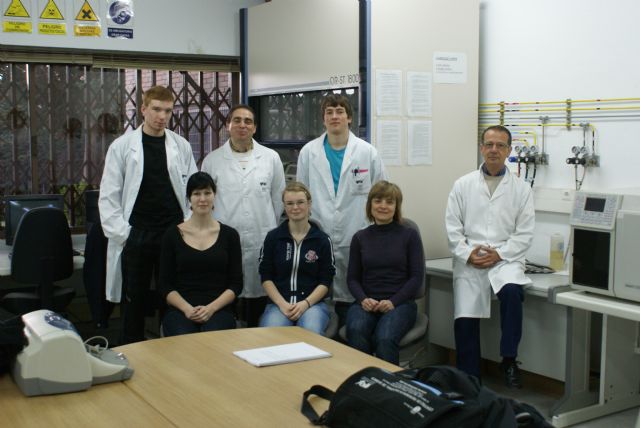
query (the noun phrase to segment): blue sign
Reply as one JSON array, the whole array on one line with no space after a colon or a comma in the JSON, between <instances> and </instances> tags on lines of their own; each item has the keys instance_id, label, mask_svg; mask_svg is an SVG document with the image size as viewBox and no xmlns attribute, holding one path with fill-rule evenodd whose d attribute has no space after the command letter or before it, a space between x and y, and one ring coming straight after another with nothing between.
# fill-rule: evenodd
<instances>
[{"instance_id":1,"label":"blue sign","mask_svg":"<svg viewBox=\"0 0 640 428\"><path fill-rule=\"evenodd\" d=\"M110 28L109 26L107 33L108 37L115 38L122 38L133 39L133 29L125 28Z\"/></svg>"}]
</instances>

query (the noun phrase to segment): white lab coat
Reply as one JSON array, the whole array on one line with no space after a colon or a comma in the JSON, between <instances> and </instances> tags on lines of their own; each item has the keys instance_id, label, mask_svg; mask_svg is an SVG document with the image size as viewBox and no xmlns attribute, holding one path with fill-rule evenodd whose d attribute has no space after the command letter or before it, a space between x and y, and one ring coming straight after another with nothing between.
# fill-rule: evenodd
<instances>
[{"instance_id":1,"label":"white lab coat","mask_svg":"<svg viewBox=\"0 0 640 428\"><path fill-rule=\"evenodd\" d=\"M365 211L367 196L373 184L386 178L384 167L375 147L350 132L343 160L337 194L334 190L334 186L329 163L324 148L325 133L305 145L300 151L297 168L297 180L308 186L313 198L311 218L320 224L321 229L331 237L334 249L336 272L333 283L333 300L343 302L350 302L354 300L346 285L346 277L351 240L355 233L369 224Z\"/></svg>"},{"instance_id":2,"label":"white lab coat","mask_svg":"<svg viewBox=\"0 0 640 428\"><path fill-rule=\"evenodd\" d=\"M211 153L204 159L201 170L210 174L218 187L214 203L214 217L223 223L235 228L240 236L243 258L243 288L242 297L254 298L266 295L261 283L258 271L260 249L267 233L276 227L283 210L282 195L285 185L284 169L279 156L275 151L258 144L254 139L252 154L244 171L234 157L228 142Z\"/></svg>"},{"instance_id":3,"label":"white lab coat","mask_svg":"<svg viewBox=\"0 0 640 428\"><path fill-rule=\"evenodd\" d=\"M460 178L455 182L448 199L446 214L446 226L449 244L453 257L454 299L454 317L490 318L491 289L497 294L505 284L511 283L524 285L532 282L524 274L525 253L529 248L532 240L535 223L535 215L531 188L528 184L507 170L491 197L481 169ZM467 264L470 253L478 245L488 245L495 248L503 260L491 268L479 269Z\"/></svg>"},{"instance_id":4,"label":"white lab coat","mask_svg":"<svg viewBox=\"0 0 640 428\"><path fill-rule=\"evenodd\" d=\"M142 180L144 165L144 157L142 143L142 125L134 131L118 138L110 146L107 153L100 187L99 208L103 231L108 240L106 275L106 299L112 302L120 302L122 287L121 255L131 228L129 220ZM174 192L186 215L188 208L188 201L186 197L186 184L188 179L197 169L189 142L177 134L169 130L165 130L165 142L168 173Z\"/></svg>"}]
</instances>

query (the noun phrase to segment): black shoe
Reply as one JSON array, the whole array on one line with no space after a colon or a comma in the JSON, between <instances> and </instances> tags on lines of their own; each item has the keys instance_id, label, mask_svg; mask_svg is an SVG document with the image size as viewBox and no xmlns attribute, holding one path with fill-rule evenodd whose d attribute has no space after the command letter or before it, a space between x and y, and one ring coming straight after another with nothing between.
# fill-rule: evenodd
<instances>
[{"instance_id":1,"label":"black shoe","mask_svg":"<svg viewBox=\"0 0 640 428\"><path fill-rule=\"evenodd\" d=\"M504 361L499 365L504 374L505 378L505 383L508 388L517 389L522 388L521 374L518 365L521 364L519 361L512 361L508 362Z\"/></svg>"}]
</instances>

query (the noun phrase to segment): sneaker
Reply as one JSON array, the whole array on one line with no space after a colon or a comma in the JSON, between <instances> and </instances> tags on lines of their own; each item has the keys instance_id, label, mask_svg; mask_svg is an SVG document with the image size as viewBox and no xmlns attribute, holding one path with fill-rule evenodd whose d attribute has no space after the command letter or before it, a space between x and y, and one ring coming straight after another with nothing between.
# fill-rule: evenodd
<instances>
[{"instance_id":1,"label":"sneaker","mask_svg":"<svg viewBox=\"0 0 640 428\"><path fill-rule=\"evenodd\" d=\"M508 362L504 361L499 365L504 374L505 378L505 383L508 388L514 389L518 389L522 388L521 374L518 365L522 363L518 361L514 361Z\"/></svg>"}]
</instances>

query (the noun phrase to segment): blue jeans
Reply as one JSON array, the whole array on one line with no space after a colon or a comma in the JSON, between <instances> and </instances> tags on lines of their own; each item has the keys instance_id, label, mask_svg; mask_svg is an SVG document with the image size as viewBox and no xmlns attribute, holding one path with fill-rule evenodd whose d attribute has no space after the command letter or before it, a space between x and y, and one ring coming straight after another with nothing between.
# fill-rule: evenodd
<instances>
[{"instance_id":1,"label":"blue jeans","mask_svg":"<svg viewBox=\"0 0 640 428\"><path fill-rule=\"evenodd\" d=\"M365 353L374 354L379 358L397 365L399 361L399 342L414 325L417 317L417 306L415 301L408 301L401 304L391 311L386 313L372 312L365 311L359 303L355 303L348 309L346 325L348 345Z\"/></svg>"},{"instance_id":2,"label":"blue jeans","mask_svg":"<svg viewBox=\"0 0 640 428\"><path fill-rule=\"evenodd\" d=\"M291 321L281 312L277 305L271 303L267 304L259 323L259 327L298 326L314 332L323 336L328 325L329 319L329 310L325 302L319 302L307 309L297 321Z\"/></svg>"},{"instance_id":3,"label":"blue jeans","mask_svg":"<svg viewBox=\"0 0 640 428\"><path fill-rule=\"evenodd\" d=\"M173 307L167 309L163 318L162 325L163 333L165 337L186 334L209 331L214 331L232 329L236 328L236 322L233 313L229 310L221 310L213 314L209 320L204 323L198 323L187 319L181 311Z\"/></svg>"}]
</instances>

